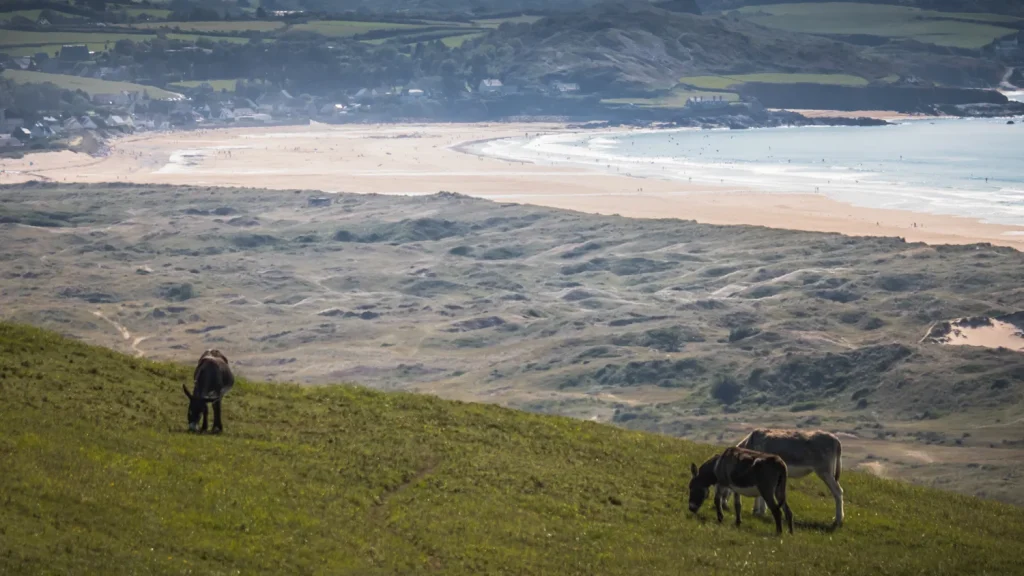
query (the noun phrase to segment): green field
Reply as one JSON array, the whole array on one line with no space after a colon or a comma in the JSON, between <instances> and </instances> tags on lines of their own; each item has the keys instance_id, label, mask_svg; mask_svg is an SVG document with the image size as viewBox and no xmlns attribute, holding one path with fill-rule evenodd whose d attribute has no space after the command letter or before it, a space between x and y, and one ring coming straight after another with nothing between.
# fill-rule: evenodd
<instances>
[{"instance_id":1,"label":"green field","mask_svg":"<svg viewBox=\"0 0 1024 576\"><path fill-rule=\"evenodd\" d=\"M215 42L223 42L236 43L240 44L250 42L249 38L244 37L224 36L217 36L189 34L168 33L166 37L172 40L179 40L193 43L203 39Z\"/></svg>"},{"instance_id":2,"label":"green field","mask_svg":"<svg viewBox=\"0 0 1024 576\"><path fill-rule=\"evenodd\" d=\"M848 522L839 532L826 531L834 508L820 480L791 481L790 500L796 519L796 535L777 538L768 524L747 514L743 527L717 523L707 506L697 518L687 512L684 492L690 462L705 459L714 449L663 436L633 432L580 420L525 414L490 405L456 403L429 396L382 393L348 386L304 387L239 382L224 403L225 433L219 436L186 434L183 384L190 380L191 368L131 358L29 328L0 323L0 461L1 573L8 574L568 574L635 575L718 573L806 575L839 574L1019 574L1019 545L1024 537L1024 509L843 472Z\"/></svg>"},{"instance_id":3,"label":"green field","mask_svg":"<svg viewBox=\"0 0 1024 576\"><path fill-rule=\"evenodd\" d=\"M531 24L543 18L539 16L519 16L517 17L501 18L476 20L473 24L483 27L496 28L502 24L507 22L512 24L527 23Z\"/></svg>"},{"instance_id":4,"label":"green field","mask_svg":"<svg viewBox=\"0 0 1024 576\"><path fill-rule=\"evenodd\" d=\"M864 86L868 84L867 80L861 77L844 74L800 74L778 73L762 73L760 74L751 74L724 76L697 76L680 78L679 83L699 89L708 90L725 90L732 86L749 82L776 83L780 84L801 83L809 83L851 86Z\"/></svg>"},{"instance_id":5,"label":"green field","mask_svg":"<svg viewBox=\"0 0 1024 576\"><path fill-rule=\"evenodd\" d=\"M222 79L218 80L200 80L179 82L172 85L172 87L195 88L208 83L214 90L219 91L223 90L232 91L236 90L238 79Z\"/></svg>"},{"instance_id":6,"label":"green field","mask_svg":"<svg viewBox=\"0 0 1024 576\"><path fill-rule=\"evenodd\" d=\"M138 18L144 15L147 15L153 18L164 19L168 18L173 13L169 10L164 9L142 8L131 8L127 9L117 9L117 11L124 11L129 17Z\"/></svg>"},{"instance_id":7,"label":"green field","mask_svg":"<svg viewBox=\"0 0 1024 576\"><path fill-rule=\"evenodd\" d=\"M670 95L654 98L627 98L605 99L601 103L618 105L631 104L642 107L655 108L681 108L685 106L688 99L698 97L708 99L720 97L729 102L739 101L739 97L736 93L724 92L715 92L691 90L674 90Z\"/></svg>"},{"instance_id":8,"label":"green field","mask_svg":"<svg viewBox=\"0 0 1024 576\"><path fill-rule=\"evenodd\" d=\"M35 22L39 17L42 10L35 9L37 10L18 10L14 11L0 12L0 22L6 22L17 16L23 17Z\"/></svg>"},{"instance_id":9,"label":"green field","mask_svg":"<svg viewBox=\"0 0 1024 576\"><path fill-rule=\"evenodd\" d=\"M442 43L450 48L456 48L462 46L466 41L482 37L485 33L472 33L470 34L466 34L446 37L442 39Z\"/></svg>"},{"instance_id":10,"label":"green field","mask_svg":"<svg viewBox=\"0 0 1024 576\"><path fill-rule=\"evenodd\" d=\"M796 32L826 34L860 34L909 39L938 45L965 48L979 48L1002 36L1014 33L1015 29L994 24L1018 22L1016 17L989 14L948 13L897 6L855 3L809 3L805 4L781 4L745 7L731 12L760 25Z\"/></svg>"},{"instance_id":11,"label":"green field","mask_svg":"<svg viewBox=\"0 0 1024 576\"><path fill-rule=\"evenodd\" d=\"M179 98L181 95L156 87L136 84L125 82L117 82L69 75L53 74L20 70L4 70L2 76L13 80L18 83L52 83L64 89L73 90L82 90L89 94L105 94L118 93L123 91L136 92L147 92L150 98L157 100Z\"/></svg>"},{"instance_id":12,"label":"green field","mask_svg":"<svg viewBox=\"0 0 1024 576\"><path fill-rule=\"evenodd\" d=\"M153 22L134 24L134 28L150 30L157 30L162 28L173 29L179 29L184 32L212 33L225 32L223 33L256 31L261 32L270 32L284 27L284 23L272 21L226 21L224 22Z\"/></svg>"},{"instance_id":13,"label":"green field","mask_svg":"<svg viewBox=\"0 0 1024 576\"><path fill-rule=\"evenodd\" d=\"M17 46L67 44L97 44L109 42L112 46L117 40L126 39L137 41L151 38L152 36L147 35L106 32L91 33L87 32L42 32L15 30L3 30L0 36L0 46Z\"/></svg>"},{"instance_id":14,"label":"green field","mask_svg":"<svg viewBox=\"0 0 1024 576\"><path fill-rule=\"evenodd\" d=\"M289 30L299 32L309 32L329 37L349 37L380 30L399 31L427 29L426 25L377 22L343 21L315 21L292 26Z\"/></svg>"}]
</instances>

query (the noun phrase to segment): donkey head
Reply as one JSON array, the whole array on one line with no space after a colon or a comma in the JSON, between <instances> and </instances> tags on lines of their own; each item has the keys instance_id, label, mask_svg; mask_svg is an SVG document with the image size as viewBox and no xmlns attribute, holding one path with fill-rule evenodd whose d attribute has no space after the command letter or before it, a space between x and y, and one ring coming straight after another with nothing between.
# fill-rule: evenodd
<instances>
[{"instance_id":1,"label":"donkey head","mask_svg":"<svg viewBox=\"0 0 1024 576\"><path fill-rule=\"evenodd\" d=\"M692 513L696 513L700 508L709 495L711 484L706 477L702 475L695 464L691 464L691 472L692 476L689 485L689 509Z\"/></svg>"},{"instance_id":2,"label":"donkey head","mask_svg":"<svg viewBox=\"0 0 1024 576\"><path fill-rule=\"evenodd\" d=\"M197 432L199 428L199 422L206 408L205 403L198 395L194 395L188 391L187 387L183 383L182 388L189 401L187 416L188 426L190 432Z\"/></svg>"},{"instance_id":3,"label":"donkey head","mask_svg":"<svg viewBox=\"0 0 1024 576\"><path fill-rule=\"evenodd\" d=\"M217 358L221 360L226 363L228 363L228 358L220 350L216 349L206 349L200 358L200 362L206 358Z\"/></svg>"}]
</instances>

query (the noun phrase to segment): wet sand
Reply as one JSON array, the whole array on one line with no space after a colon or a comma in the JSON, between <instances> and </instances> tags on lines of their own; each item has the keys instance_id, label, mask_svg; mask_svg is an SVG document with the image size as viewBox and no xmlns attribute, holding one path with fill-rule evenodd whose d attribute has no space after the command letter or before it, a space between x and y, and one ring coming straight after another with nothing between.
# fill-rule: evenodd
<instances>
[{"instance_id":1,"label":"wet sand","mask_svg":"<svg viewBox=\"0 0 1024 576\"><path fill-rule=\"evenodd\" d=\"M714 224L741 224L858 235L902 236L910 241L956 244L986 242L1024 249L1024 228L983 223L973 219L902 211L854 207L822 195L765 193L752 190L615 175L592 168L539 165L474 156L461 150L466 143L497 138L563 132L568 129L558 124L503 124L298 126L240 128L128 136L113 142L110 155L101 159L69 152L31 154L20 160L0 160L0 184L42 179L64 182L108 182L234 186L392 194L428 194L446 190L496 200L642 218L679 218Z\"/></svg>"}]
</instances>

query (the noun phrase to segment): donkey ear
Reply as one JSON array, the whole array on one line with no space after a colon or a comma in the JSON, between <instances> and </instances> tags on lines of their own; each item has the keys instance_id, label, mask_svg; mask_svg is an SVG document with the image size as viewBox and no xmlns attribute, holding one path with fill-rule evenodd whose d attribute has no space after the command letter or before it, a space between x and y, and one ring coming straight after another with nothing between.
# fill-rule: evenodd
<instances>
[{"instance_id":1,"label":"donkey ear","mask_svg":"<svg viewBox=\"0 0 1024 576\"><path fill-rule=\"evenodd\" d=\"M691 463L691 472L692 476L696 477L698 474L698 469L695 463Z\"/></svg>"}]
</instances>

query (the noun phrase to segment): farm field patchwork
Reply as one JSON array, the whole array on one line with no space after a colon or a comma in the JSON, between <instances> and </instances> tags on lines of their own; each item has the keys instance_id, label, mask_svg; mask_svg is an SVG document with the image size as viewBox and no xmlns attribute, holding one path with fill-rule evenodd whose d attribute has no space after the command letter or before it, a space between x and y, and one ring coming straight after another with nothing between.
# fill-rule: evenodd
<instances>
[{"instance_id":1,"label":"farm field patchwork","mask_svg":"<svg viewBox=\"0 0 1024 576\"><path fill-rule=\"evenodd\" d=\"M948 13L907 7L857 3L809 3L805 4L781 4L746 7L730 12L757 24L793 32L825 34L857 34L910 39L932 44L962 48L980 48L998 38L1016 32L1015 28L996 25L1002 23L1012 24L1020 20L1014 17L989 14Z\"/></svg>"}]
</instances>

